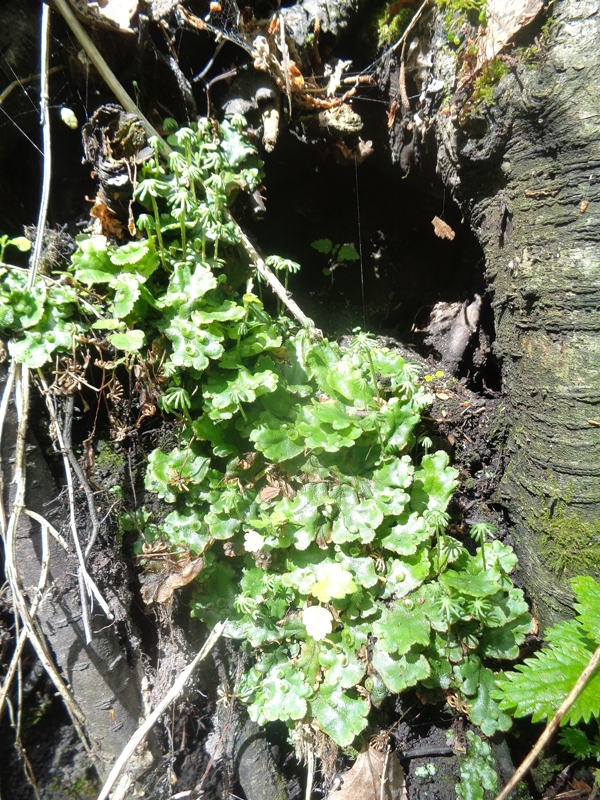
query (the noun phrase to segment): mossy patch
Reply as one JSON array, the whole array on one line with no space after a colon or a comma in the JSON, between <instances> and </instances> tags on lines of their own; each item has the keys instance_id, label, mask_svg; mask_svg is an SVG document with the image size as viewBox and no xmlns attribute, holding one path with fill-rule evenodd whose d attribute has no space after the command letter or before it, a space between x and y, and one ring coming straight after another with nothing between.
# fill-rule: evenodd
<instances>
[{"instance_id":1,"label":"mossy patch","mask_svg":"<svg viewBox=\"0 0 600 800\"><path fill-rule=\"evenodd\" d=\"M485 27L486 23L486 0L436 0L436 4L441 10L445 12L445 23L446 33L449 44L458 47L463 43L465 28L481 25Z\"/></svg>"},{"instance_id":2,"label":"mossy patch","mask_svg":"<svg viewBox=\"0 0 600 800\"><path fill-rule=\"evenodd\" d=\"M378 16L377 22L378 38L378 47L383 48L393 45L401 37L412 18L414 14L415 9L411 7L405 7L401 9L392 17L386 6Z\"/></svg>"},{"instance_id":3,"label":"mossy patch","mask_svg":"<svg viewBox=\"0 0 600 800\"><path fill-rule=\"evenodd\" d=\"M482 69L480 73L475 80L473 85L472 102L473 106L480 104L484 104L489 106L494 105L493 96L494 87L499 83L500 79L510 71L507 65L500 59L496 58L488 62Z\"/></svg>"},{"instance_id":4,"label":"mossy patch","mask_svg":"<svg viewBox=\"0 0 600 800\"><path fill-rule=\"evenodd\" d=\"M123 454L117 452L113 443L106 441L101 441L97 449L95 456L95 467L100 470L110 470L119 471L123 465L124 459Z\"/></svg>"},{"instance_id":5,"label":"mossy patch","mask_svg":"<svg viewBox=\"0 0 600 800\"><path fill-rule=\"evenodd\" d=\"M545 788L549 785L552 780L561 767L557 762L556 756L542 756L537 764L531 771L531 775L536 788L539 792L543 792Z\"/></svg>"},{"instance_id":6,"label":"mossy patch","mask_svg":"<svg viewBox=\"0 0 600 800\"><path fill-rule=\"evenodd\" d=\"M586 520L579 514L571 510L567 502L559 500L553 510L546 509L536 514L532 527L538 531L540 554L548 567L557 575L599 574L600 556L600 519Z\"/></svg>"}]
</instances>

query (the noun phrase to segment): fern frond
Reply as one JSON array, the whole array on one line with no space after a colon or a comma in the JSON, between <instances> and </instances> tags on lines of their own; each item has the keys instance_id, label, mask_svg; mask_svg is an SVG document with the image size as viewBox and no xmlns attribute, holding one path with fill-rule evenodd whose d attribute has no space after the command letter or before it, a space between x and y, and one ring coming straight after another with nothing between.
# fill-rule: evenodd
<instances>
[{"instance_id":1,"label":"fern frond","mask_svg":"<svg viewBox=\"0 0 600 800\"><path fill-rule=\"evenodd\" d=\"M578 577L571 582L577 598L575 608L579 613L577 619L558 624L547 631L544 649L515 668L514 672L502 673L496 676L496 687L491 694L499 701L500 707L516 717L532 716L533 722L551 718L574 685L600 642L600 586L591 577ZM600 670L596 670L560 725L574 725L600 717Z\"/></svg>"}]
</instances>

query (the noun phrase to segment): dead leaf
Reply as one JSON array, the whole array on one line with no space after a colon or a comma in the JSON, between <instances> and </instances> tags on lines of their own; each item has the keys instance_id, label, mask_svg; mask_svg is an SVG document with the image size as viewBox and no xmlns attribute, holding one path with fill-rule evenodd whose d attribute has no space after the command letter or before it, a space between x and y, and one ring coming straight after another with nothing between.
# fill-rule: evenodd
<instances>
[{"instance_id":1,"label":"dead leaf","mask_svg":"<svg viewBox=\"0 0 600 800\"><path fill-rule=\"evenodd\" d=\"M389 130L392 128L395 121L396 112L398 107L398 104L396 100L394 100L391 105L390 109L388 113L388 120L387 124Z\"/></svg>"},{"instance_id":2,"label":"dead leaf","mask_svg":"<svg viewBox=\"0 0 600 800\"><path fill-rule=\"evenodd\" d=\"M485 64L495 58L512 38L526 25L530 23L536 17L543 7L543 0L488 0L486 7L487 28L484 36L481 41L478 55L477 68L481 68Z\"/></svg>"},{"instance_id":3,"label":"dead leaf","mask_svg":"<svg viewBox=\"0 0 600 800\"><path fill-rule=\"evenodd\" d=\"M351 769L341 775L338 785L327 795L326 800L407 800L408 796L405 785L403 769L395 753L386 753L370 748L360 753ZM383 792L381 788L383 778Z\"/></svg>"},{"instance_id":4,"label":"dead leaf","mask_svg":"<svg viewBox=\"0 0 600 800\"><path fill-rule=\"evenodd\" d=\"M304 78L301 72L298 68L294 62L290 62L288 68L288 72L290 83L291 83L292 91L296 91L304 87Z\"/></svg>"},{"instance_id":5,"label":"dead leaf","mask_svg":"<svg viewBox=\"0 0 600 800\"><path fill-rule=\"evenodd\" d=\"M259 494L261 501L268 502L274 499L279 496L280 492L280 486L275 486L269 485L267 486L263 486L260 491Z\"/></svg>"},{"instance_id":6,"label":"dead leaf","mask_svg":"<svg viewBox=\"0 0 600 800\"><path fill-rule=\"evenodd\" d=\"M439 218L440 217L435 216L432 221L433 226L435 235L440 238L452 240L455 238L455 233L453 229L445 222Z\"/></svg>"},{"instance_id":7,"label":"dead leaf","mask_svg":"<svg viewBox=\"0 0 600 800\"><path fill-rule=\"evenodd\" d=\"M436 397L441 400L446 401L450 399L450 397L447 393L439 391L440 392L436 392Z\"/></svg>"},{"instance_id":8,"label":"dead leaf","mask_svg":"<svg viewBox=\"0 0 600 800\"><path fill-rule=\"evenodd\" d=\"M526 197L528 197L536 199L548 197L553 197L557 195L559 191L558 189L554 190L543 188L544 189L537 190L525 189L524 193Z\"/></svg>"},{"instance_id":9,"label":"dead leaf","mask_svg":"<svg viewBox=\"0 0 600 800\"><path fill-rule=\"evenodd\" d=\"M255 460L257 455L257 451L252 451L245 454L236 462L236 466L241 468L243 470L247 470L251 468Z\"/></svg>"},{"instance_id":10,"label":"dead leaf","mask_svg":"<svg viewBox=\"0 0 600 800\"><path fill-rule=\"evenodd\" d=\"M338 163L342 163L350 161L360 164L370 155L374 152L372 140L364 141L359 137L358 143L354 148L349 147L343 139L339 139L335 144L336 150L334 154Z\"/></svg>"},{"instance_id":11,"label":"dead leaf","mask_svg":"<svg viewBox=\"0 0 600 800\"><path fill-rule=\"evenodd\" d=\"M124 235L124 226L117 218L114 211L109 206L100 192L95 196L94 204L90 212L90 216L100 221L94 227L94 232L99 233L107 237L114 236L119 239L122 239Z\"/></svg>"},{"instance_id":12,"label":"dead leaf","mask_svg":"<svg viewBox=\"0 0 600 800\"><path fill-rule=\"evenodd\" d=\"M579 206L579 212L583 214L587 209L589 205L589 201L585 199L583 200L582 200Z\"/></svg>"},{"instance_id":13,"label":"dead leaf","mask_svg":"<svg viewBox=\"0 0 600 800\"><path fill-rule=\"evenodd\" d=\"M174 591L186 585L196 578L204 566L204 557L192 558L190 550L186 549L181 553L156 553L153 558L153 553L143 554L147 560L146 571L140 575L142 601L148 605L154 602L163 603L172 598Z\"/></svg>"},{"instance_id":14,"label":"dead leaf","mask_svg":"<svg viewBox=\"0 0 600 800\"><path fill-rule=\"evenodd\" d=\"M572 789L584 794L589 794L592 790L590 785L588 785L586 781L582 778L578 778L572 781Z\"/></svg>"},{"instance_id":15,"label":"dead leaf","mask_svg":"<svg viewBox=\"0 0 600 800\"><path fill-rule=\"evenodd\" d=\"M89 480L91 474L95 463L95 458L93 444L93 435L91 435L82 442L83 450L83 468L85 477Z\"/></svg>"},{"instance_id":16,"label":"dead leaf","mask_svg":"<svg viewBox=\"0 0 600 800\"><path fill-rule=\"evenodd\" d=\"M225 556L231 558L238 557L246 551L242 543L233 543L230 541L224 541L223 544L223 552Z\"/></svg>"},{"instance_id":17,"label":"dead leaf","mask_svg":"<svg viewBox=\"0 0 600 800\"><path fill-rule=\"evenodd\" d=\"M138 0L88 0L85 10L86 13L91 15L100 21L119 28L124 31L131 31L131 19L138 10Z\"/></svg>"},{"instance_id":18,"label":"dead leaf","mask_svg":"<svg viewBox=\"0 0 600 800\"><path fill-rule=\"evenodd\" d=\"M372 140L363 141L359 136L358 147L358 153L357 160L359 164L363 162L366 158L374 152L373 144Z\"/></svg>"}]
</instances>

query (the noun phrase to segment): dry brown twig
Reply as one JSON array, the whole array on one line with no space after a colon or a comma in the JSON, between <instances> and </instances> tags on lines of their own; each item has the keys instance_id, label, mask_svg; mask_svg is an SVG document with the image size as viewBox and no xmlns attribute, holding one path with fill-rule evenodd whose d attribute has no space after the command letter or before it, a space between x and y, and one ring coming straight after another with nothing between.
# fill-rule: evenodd
<instances>
[{"instance_id":1,"label":"dry brown twig","mask_svg":"<svg viewBox=\"0 0 600 800\"><path fill-rule=\"evenodd\" d=\"M28 288L33 289L41 262L44 234L46 227L52 169L51 156L51 144L49 112L49 86L48 82L49 68L50 22L50 10L47 4L42 4L40 58L41 62L40 85L40 121L42 129L42 150L43 154L42 177L42 184L36 236L30 262L30 272L28 282Z\"/></svg>"},{"instance_id":2,"label":"dry brown twig","mask_svg":"<svg viewBox=\"0 0 600 800\"><path fill-rule=\"evenodd\" d=\"M27 76L23 78L18 78L8 85L0 94L0 106L5 101L15 88L19 87L23 89L26 84L40 79L40 73ZM48 75L50 75L63 70L64 66L63 65L53 67L48 70Z\"/></svg>"},{"instance_id":3,"label":"dry brown twig","mask_svg":"<svg viewBox=\"0 0 600 800\"><path fill-rule=\"evenodd\" d=\"M410 104L407 93L406 86L406 77L405 73L406 71L405 63L406 39L401 50L399 77L399 93L403 108L406 110L410 110Z\"/></svg>"}]
</instances>

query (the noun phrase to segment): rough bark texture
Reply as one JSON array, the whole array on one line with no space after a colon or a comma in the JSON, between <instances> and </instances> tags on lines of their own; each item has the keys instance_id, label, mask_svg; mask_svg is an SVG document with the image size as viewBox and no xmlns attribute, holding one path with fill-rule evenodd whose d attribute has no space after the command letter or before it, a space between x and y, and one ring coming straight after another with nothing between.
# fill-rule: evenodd
<instances>
[{"instance_id":1,"label":"rough bark texture","mask_svg":"<svg viewBox=\"0 0 600 800\"><path fill-rule=\"evenodd\" d=\"M600 421L600 258L598 248L600 236L600 100L599 8L594 0L558 0L551 11L554 19L546 58L532 68L522 64L502 80L495 93L496 105L488 110L488 134L480 141L466 140L447 118L438 117L439 168L452 186L485 250L487 281L494 298L496 333L495 349L502 363L508 437L507 466L498 497L508 512L524 578L543 623L569 612L571 597L566 577L583 572L598 573L600 557L600 428L592 423Z\"/></svg>"},{"instance_id":2,"label":"rough bark texture","mask_svg":"<svg viewBox=\"0 0 600 800\"><path fill-rule=\"evenodd\" d=\"M283 9L283 13L288 34L293 39L297 52L308 66L310 60L306 51L308 37L314 31L317 20L322 32L336 38L341 36L349 25L354 21L359 10L365 4L365 0L337 0L333 2L329 0L302 0L291 7Z\"/></svg>"}]
</instances>

